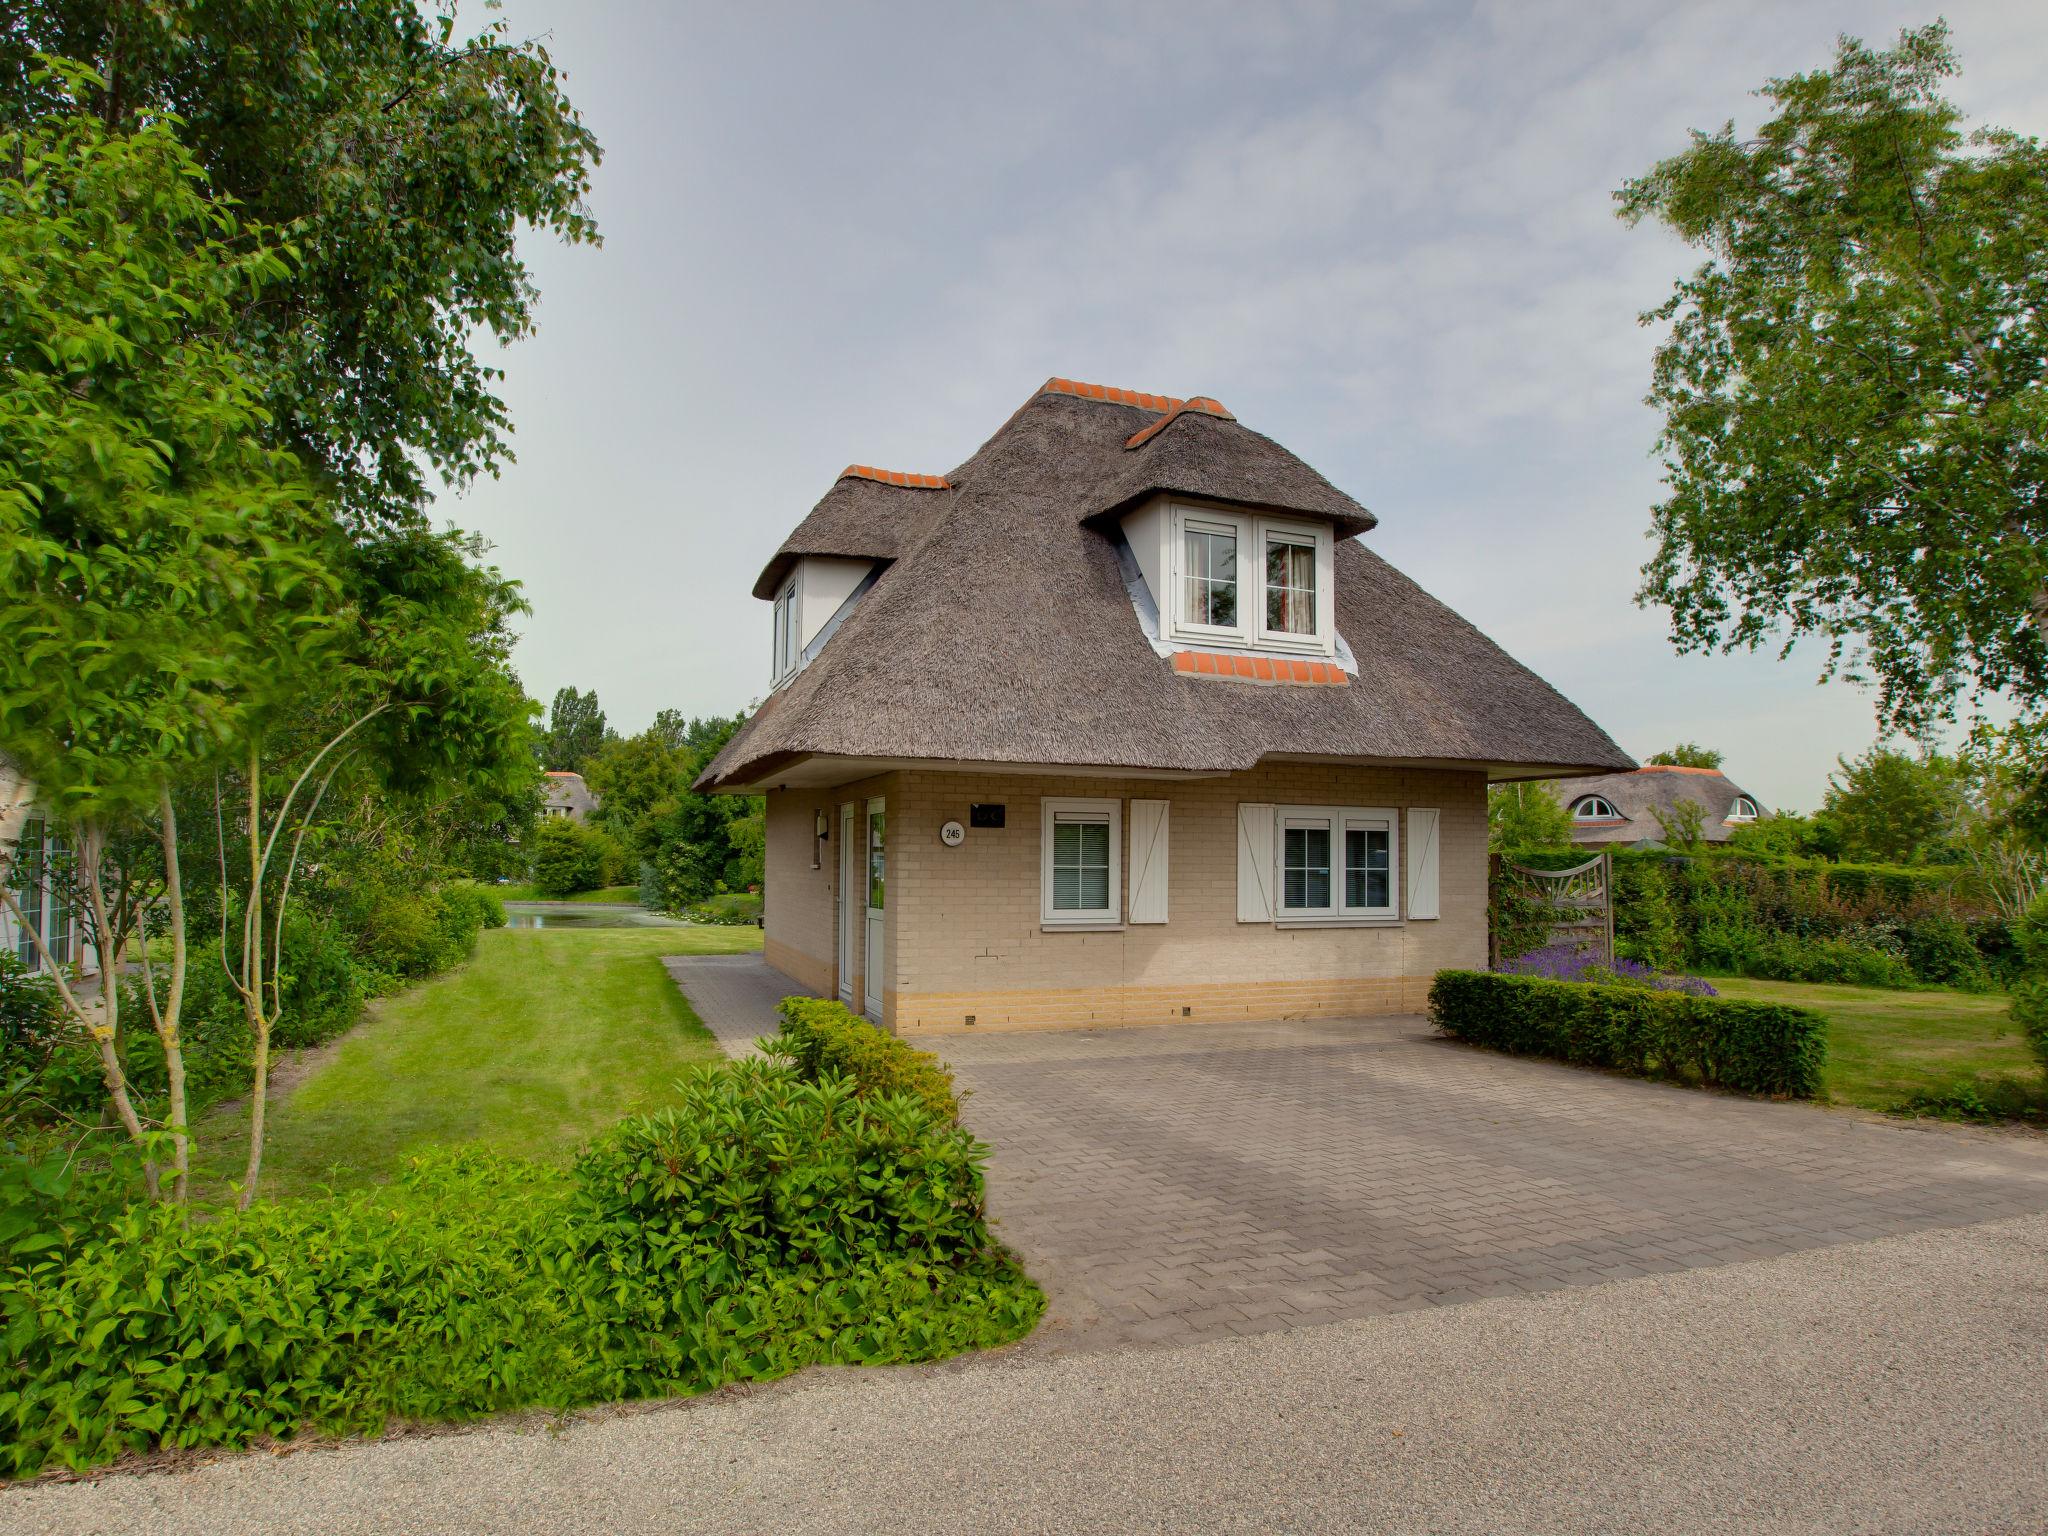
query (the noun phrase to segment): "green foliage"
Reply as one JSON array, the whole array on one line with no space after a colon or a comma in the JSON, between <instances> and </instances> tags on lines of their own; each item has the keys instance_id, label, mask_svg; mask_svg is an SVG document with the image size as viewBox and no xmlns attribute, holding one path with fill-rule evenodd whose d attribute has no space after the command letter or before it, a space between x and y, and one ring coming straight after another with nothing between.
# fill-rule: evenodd
<instances>
[{"instance_id":1,"label":"green foliage","mask_svg":"<svg viewBox=\"0 0 2048 1536\"><path fill-rule=\"evenodd\" d=\"M288 272L289 250L212 199L172 120L116 135L87 115L66 114L35 130L0 133L0 460L0 698L0 746L67 818L154 807L165 776L195 770L250 734L289 691L320 667L340 629L331 530L297 461L265 445L271 428L250 363L228 341L235 320ZM52 75L49 88L96 89L90 77Z\"/></svg>"},{"instance_id":2,"label":"green foliage","mask_svg":"<svg viewBox=\"0 0 2048 1536\"><path fill-rule=\"evenodd\" d=\"M506 410L493 392L497 371L475 353L480 336L507 344L532 330L537 288L517 244L523 226L576 243L598 238L583 204L598 147L561 92L561 78L541 43L517 39L498 16L456 30L453 4L418 6L407 0L226 0L152 7L143 19L124 0L22 0L0 33L0 121L45 128L75 115L127 129L175 114L208 180L259 221L292 231L301 256L288 284L234 316L236 345L259 360L273 418L362 524L392 525L414 519L429 503L430 469L457 485L508 460ZM91 61L109 81L74 94L33 76L35 49Z\"/></svg>"},{"instance_id":3,"label":"green foliage","mask_svg":"<svg viewBox=\"0 0 2048 1536\"><path fill-rule=\"evenodd\" d=\"M1538 1055L1640 1075L1657 1074L1757 1094L1814 1098L1820 1091L1826 1051L1826 1021L1817 1013L1783 1005L1732 1001L1631 987L1594 985L1479 972L1447 971L1438 974L1430 993L1430 1018L1439 1031L1473 1043L1517 1054Z\"/></svg>"},{"instance_id":4,"label":"green foliage","mask_svg":"<svg viewBox=\"0 0 2048 1536\"><path fill-rule=\"evenodd\" d=\"M1489 915L1497 957L1502 960L1515 959L1546 944L1559 916L1557 909L1531 889L1528 882L1515 876L1506 858L1497 857L1490 860ZM1583 862L1574 856L1572 863Z\"/></svg>"},{"instance_id":5,"label":"green foliage","mask_svg":"<svg viewBox=\"0 0 2048 1536\"><path fill-rule=\"evenodd\" d=\"M1702 804L1689 798L1681 798L1667 808L1661 805L1653 806L1651 810L1659 826L1661 839L1668 847L1681 852L1693 852L1702 845L1705 813Z\"/></svg>"},{"instance_id":6,"label":"green foliage","mask_svg":"<svg viewBox=\"0 0 2048 1536\"><path fill-rule=\"evenodd\" d=\"M957 1124L958 1106L951 1072L931 1053L916 1049L853 1013L837 1001L797 995L784 998L778 1006L782 1032L764 1042L764 1051L791 1062L808 1082L846 1077L862 1096L879 1099L902 1095L920 1103L937 1124Z\"/></svg>"},{"instance_id":7,"label":"green foliage","mask_svg":"<svg viewBox=\"0 0 2048 1536\"><path fill-rule=\"evenodd\" d=\"M1775 111L1754 133L1706 133L1618 193L1624 219L1662 222L1708 258L1645 323L1670 322L1648 398L1665 416L1660 442L1669 494L1653 515L1658 546L1638 597L1670 608L1675 642L1685 652L1758 646L1778 633L1822 639L1831 672L1848 656L1878 684L1886 723L1913 726L1950 709L1959 690L2008 691L2027 704L2048 694L2048 652L2040 627L2048 606L2048 501L2041 495L2048 398L2038 385L2048 342L2048 152L2034 139L1987 128L1966 138L1942 84L1958 71L1945 26L1937 21L1880 52L1843 37L1832 69L1768 82L1762 93Z\"/></svg>"},{"instance_id":8,"label":"green foliage","mask_svg":"<svg viewBox=\"0 0 2048 1536\"><path fill-rule=\"evenodd\" d=\"M564 818L553 818L540 823L532 839L532 881L536 894L543 900L557 900L614 884L622 871L624 856L616 843L599 829Z\"/></svg>"},{"instance_id":9,"label":"green foliage","mask_svg":"<svg viewBox=\"0 0 2048 1536\"><path fill-rule=\"evenodd\" d=\"M1689 742L1682 742L1671 748L1654 754L1645 760L1646 764L1711 769L1720 769L1724 760L1723 753Z\"/></svg>"},{"instance_id":10,"label":"green foliage","mask_svg":"<svg viewBox=\"0 0 2048 1536\"><path fill-rule=\"evenodd\" d=\"M2013 932L2021 955L2022 975L2013 987L2010 1015L2041 1062L2044 1073L2048 1073L2048 893L2044 893L2031 904Z\"/></svg>"},{"instance_id":11,"label":"green foliage","mask_svg":"<svg viewBox=\"0 0 2048 1536\"><path fill-rule=\"evenodd\" d=\"M1639 961L1659 971L1673 971L1685 963L1688 956L1665 864L1655 861L1616 856L1613 863L1615 944L1618 956Z\"/></svg>"},{"instance_id":12,"label":"green foliage","mask_svg":"<svg viewBox=\"0 0 2048 1536\"><path fill-rule=\"evenodd\" d=\"M1904 864L1960 862L1955 838L1964 820L1968 794L1965 770L1956 760L1932 752L1916 757L1899 751L1874 748L1856 759L1841 758L1825 792L1823 816L1836 828L1839 856L1853 862Z\"/></svg>"},{"instance_id":13,"label":"green foliage","mask_svg":"<svg viewBox=\"0 0 2048 1536\"><path fill-rule=\"evenodd\" d=\"M675 1107L626 1122L588 1147L572 1173L470 1151L418 1161L397 1186L267 1206L193 1225L163 1208L127 1208L10 1263L0 1275L4 1390L0 1390L0 1440L14 1476L168 1447L245 1445L258 1438L373 1431L395 1418L462 1419L524 1406L563 1409L594 1401L696 1391L781 1375L809 1364L926 1360L1015 1339L1035 1325L1044 1300L993 1241L983 1216L982 1147L908 1097L861 1098L846 1079L805 1083L791 1067L754 1062L701 1070L681 1085Z\"/></svg>"},{"instance_id":14,"label":"green foliage","mask_svg":"<svg viewBox=\"0 0 2048 1536\"><path fill-rule=\"evenodd\" d=\"M763 898L757 893L737 892L719 894L686 908L683 914L689 922L715 926L759 926L763 911Z\"/></svg>"},{"instance_id":15,"label":"green foliage","mask_svg":"<svg viewBox=\"0 0 2048 1536\"><path fill-rule=\"evenodd\" d=\"M1519 853L1526 850L1566 848L1572 846L1573 822L1567 806L1543 784L1520 782L1489 786L1488 795L1489 848L1493 851Z\"/></svg>"},{"instance_id":16,"label":"green foliage","mask_svg":"<svg viewBox=\"0 0 2048 1536\"><path fill-rule=\"evenodd\" d=\"M595 689L583 693L571 686L557 690L550 708L547 726L536 742L543 770L584 773L602 749L618 741L609 729Z\"/></svg>"}]
</instances>

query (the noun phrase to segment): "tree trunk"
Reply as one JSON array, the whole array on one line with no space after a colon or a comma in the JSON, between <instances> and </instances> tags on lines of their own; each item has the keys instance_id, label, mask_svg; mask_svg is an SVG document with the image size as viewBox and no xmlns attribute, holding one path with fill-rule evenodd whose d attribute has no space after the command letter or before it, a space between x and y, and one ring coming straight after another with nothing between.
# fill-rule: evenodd
<instances>
[{"instance_id":1,"label":"tree trunk","mask_svg":"<svg viewBox=\"0 0 2048 1536\"><path fill-rule=\"evenodd\" d=\"M238 1207L246 1211L253 1202L261 1174L267 1103L267 1075L271 1019L264 1003L263 923L262 918L261 753L252 747L248 762L248 832L250 879L245 905L241 987L246 1015L255 1038L252 1072L251 1119L248 1156Z\"/></svg>"},{"instance_id":2,"label":"tree trunk","mask_svg":"<svg viewBox=\"0 0 2048 1536\"><path fill-rule=\"evenodd\" d=\"M182 999L187 967L187 942L175 814L168 782L160 788L161 839L165 862L165 897L169 915L172 947L171 970L166 1000L157 1022L166 1060L168 1084L167 1117L172 1138L173 1158L173 1199L182 1204L189 1196L190 1135L187 1120L185 1068L182 1053L181 1022Z\"/></svg>"},{"instance_id":3,"label":"tree trunk","mask_svg":"<svg viewBox=\"0 0 2048 1536\"><path fill-rule=\"evenodd\" d=\"M74 829L76 867L82 872L97 939L105 947L99 956L101 984L98 1008L99 1022L90 1026L97 1045L110 1098L125 1128L139 1144L145 1134L128 1090L118 1047L120 938L110 928L103 879L103 861L106 839L104 825L89 821L78 824ZM161 1191L155 1160L145 1156L143 1166L148 1197L155 1201Z\"/></svg>"}]
</instances>

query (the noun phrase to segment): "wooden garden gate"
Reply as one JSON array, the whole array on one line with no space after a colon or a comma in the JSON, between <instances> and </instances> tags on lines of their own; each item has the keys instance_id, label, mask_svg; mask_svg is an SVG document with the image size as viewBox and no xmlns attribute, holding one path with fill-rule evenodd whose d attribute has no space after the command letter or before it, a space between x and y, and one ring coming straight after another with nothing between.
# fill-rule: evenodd
<instances>
[{"instance_id":1,"label":"wooden garden gate","mask_svg":"<svg viewBox=\"0 0 2048 1536\"><path fill-rule=\"evenodd\" d=\"M1500 854L1490 856L1494 878L1489 884L1490 890L1498 887L1503 878L1514 881L1526 894L1551 909L1550 931L1546 943L1567 943L1611 966L1615 958L1612 853L1604 852L1583 863L1564 870L1546 870L1504 861ZM1489 913L1489 965L1499 964L1499 926L1497 914Z\"/></svg>"}]
</instances>

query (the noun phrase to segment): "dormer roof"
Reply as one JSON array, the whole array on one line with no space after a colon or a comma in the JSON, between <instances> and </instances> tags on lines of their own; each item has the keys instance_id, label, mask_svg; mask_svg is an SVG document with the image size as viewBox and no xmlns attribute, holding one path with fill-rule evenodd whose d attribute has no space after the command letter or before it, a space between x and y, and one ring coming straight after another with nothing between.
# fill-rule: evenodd
<instances>
[{"instance_id":1,"label":"dormer roof","mask_svg":"<svg viewBox=\"0 0 2048 1536\"><path fill-rule=\"evenodd\" d=\"M829 491L781 545L757 578L752 591L756 598L770 600L795 561L807 555L894 560L923 538L946 503L951 483L943 476L884 470L856 463L844 469Z\"/></svg>"},{"instance_id":2,"label":"dormer roof","mask_svg":"<svg viewBox=\"0 0 2048 1536\"><path fill-rule=\"evenodd\" d=\"M769 698L698 779L701 790L759 785L806 757L1091 766L1224 773L1276 756L1482 764L1501 778L1633 768L1633 761L1575 706L1350 536L1375 527L1373 515L1280 445L1242 425L1210 397L1175 398L1054 379L1034 393L975 454L929 489L843 476L784 544L753 590L769 598L790 561L803 554L859 555L891 562L814 660ZM1142 632L1119 560L1114 515L1161 493L1327 520L1334 528L1335 628L1358 662L1348 686L1272 686L1280 678L1229 677L1159 655Z\"/></svg>"}]
</instances>

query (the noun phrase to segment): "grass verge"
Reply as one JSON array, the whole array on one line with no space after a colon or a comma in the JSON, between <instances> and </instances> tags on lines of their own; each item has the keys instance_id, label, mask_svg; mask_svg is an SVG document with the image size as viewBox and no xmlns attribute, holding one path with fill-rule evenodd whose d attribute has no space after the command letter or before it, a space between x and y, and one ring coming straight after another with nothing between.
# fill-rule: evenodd
<instances>
[{"instance_id":1,"label":"grass verge","mask_svg":"<svg viewBox=\"0 0 2048 1536\"><path fill-rule=\"evenodd\" d=\"M2002 994L1974 994L1943 990L1912 991L1715 977L1712 983L1724 997L1787 1003L1820 1011L1830 1022L1824 1088L1831 1100L1880 1111L1931 1110L1994 1117L2048 1115L2048 1094L2039 1065L2007 1014L2008 998Z\"/></svg>"},{"instance_id":2,"label":"grass verge","mask_svg":"<svg viewBox=\"0 0 2048 1536\"><path fill-rule=\"evenodd\" d=\"M369 1019L334 1046L270 1114L261 1191L270 1200L385 1181L398 1174L406 1158L432 1145L469 1145L559 1163L582 1139L663 1101L685 1065L719 1059L719 1049L667 975L659 957L679 953L732 953L759 948L760 934L753 929L614 928L571 930L496 930L483 933L469 963L377 1006ZM247 1137L247 1107L236 1104L198 1126L202 1198L227 1198L227 1181L240 1178Z\"/></svg>"}]
</instances>

